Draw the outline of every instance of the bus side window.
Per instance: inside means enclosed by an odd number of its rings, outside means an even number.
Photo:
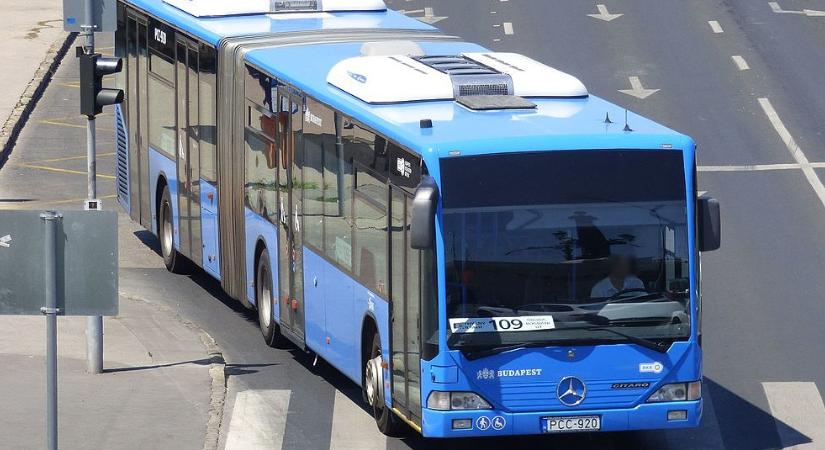
[[[201,43],[199,53],[199,125],[200,147],[200,162],[201,178],[213,184],[217,183],[216,160],[217,127],[216,106],[217,99],[216,84],[216,50],[212,47]]]
[[[246,121],[244,134],[245,150],[245,191],[246,205],[249,209],[275,223],[278,219],[278,200],[276,130],[274,115],[271,109],[270,91],[271,79],[253,68],[247,66],[247,75],[244,82],[247,100],[246,105]]]
[[[352,197],[351,192],[353,177],[351,159],[344,155],[344,134],[350,130],[345,129],[344,118],[338,113],[334,113],[334,145],[324,148],[324,247],[326,256],[348,271],[352,271]]]
[[[304,194],[304,235],[305,243],[324,253],[324,227],[325,205],[328,200],[337,200],[337,194],[327,188],[327,183],[335,181],[325,179],[326,156],[335,152],[335,124],[334,113],[328,108],[311,98],[307,98],[304,116],[304,148],[305,152],[303,170]]]
[[[355,274],[366,286],[385,297],[388,292],[388,235],[387,231],[388,221],[388,194],[386,140],[354,123],[351,136],[345,140],[345,155],[352,155],[355,162],[354,205],[353,261]]]

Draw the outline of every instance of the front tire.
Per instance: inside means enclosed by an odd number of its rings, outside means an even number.
[[[161,252],[166,267],[170,272],[180,274],[186,272],[186,264],[185,257],[174,248],[173,210],[168,186],[164,186],[161,198],[158,204],[158,236],[160,240]]]
[[[363,387],[365,398],[372,408],[374,417],[379,430],[384,434],[388,436],[398,436],[402,429],[402,423],[398,417],[384,403],[382,394],[384,386],[382,381],[383,377],[382,373],[383,369],[380,364],[381,358],[381,347],[379,335],[376,333],[373,338],[370,354],[364,366]]]
[[[255,280],[255,298],[258,314],[259,326],[265,341],[269,346],[276,347],[281,343],[280,334],[278,327],[273,316],[274,308],[277,306],[274,301],[272,285],[273,275],[270,268],[268,250],[264,248],[258,259]]]

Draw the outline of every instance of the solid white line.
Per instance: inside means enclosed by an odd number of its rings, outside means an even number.
[[[724,33],[724,31],[718,21],[710,21],[708,22],[712,30],[715,34],[719,34]]]
[[[748,64],[744,58],[742,56],[738,55],[733,55],[732,58],[738,69],[741,71],[749,70],[750,68]]]
[[[816,163],[811,163],[804,166],[800,164],[794,163],[764,164],[748,165],[712,165],[700,166],[696,167],[699,172],[733,172],[756,171],[767,171],[778,170],[801,169],[804,167],[810,167],[815,169],[820,168],[825,168],[825,163],[821,162]]]
[[[805,176],[819,198],[824,207],[825,205],[825,187],[815,172],[808,159],[793,138],[779,117],[768,98],[758,98],[759,103],[766,115],[784,143],[794,159],[798,163],[802,166],[801,168]]]
[[[291,390],[246,390],[246,391],[237,392],[228,431],[225,450],[263,449],[272,449],[279,450],[282,446],[287,417]]]
[[[383,450],[387,448],[386,436],[379,431],[372,416],[366,412],[341,392],[336,390],[330,439],[330,450],[351,450],[355,449],[372,450]]]
[[[762,383],[777,429],[783,448],[804,449],[821,449],[825,444],[825,406],[816,384],[812,382],[766,382]]]
[[[513,35],[514,33],[513,24],[510,22],[504,22],[503,25],[505,34],[508,35]]]

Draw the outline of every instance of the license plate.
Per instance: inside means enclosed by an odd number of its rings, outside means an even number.
[[[601,423],[600,416],[568,416],[566,417],[546,417],[541,419],[542,429],[544,433],[584,432],[599,431],[601,427]]]

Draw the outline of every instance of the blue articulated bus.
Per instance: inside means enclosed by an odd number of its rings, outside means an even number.
[[[127,101],[116,109],[118,201],[131,217],[158,236],[166,267],[175,273],[197,265],[217,280],[229,295],[256,311],[266,343],[289,342],[319,356],[361,386],[381,431],[390,435],[406,424],[428,437],[457,437],[697,427],[702,415],[700,252],[719,248],[719,202],[697,194],[694,143],[690,138],[594,96],[575,78],[520,54],[494,52],[387,9],[381,0],[120,0],[115,50],[126,64],[119,80]]]

